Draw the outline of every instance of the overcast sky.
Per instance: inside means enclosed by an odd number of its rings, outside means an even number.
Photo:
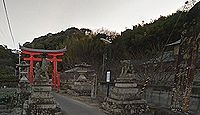
[[[175,12],[184,5],[185,0],[5,0],[7,7],[9,18],[11,23],[12,29],[16,44],[14,46],[9,32],[2,0],[1,0],[0,5],[0,44],[4,44],[11,48],[18,48],[18,43],[22,44],[28,41],[31,42],[35,38],[44,35],[48,33],[56,33],[60,31],[65,30],[70,27],[87,28],[94,30],[98,29],[103,27],[112,31],[120,32],[125,30],[125,28],[132,28],[132,26],[142,22],[142,21],[149,22],[152,20],[156,19],[161,15],[165,16]]]

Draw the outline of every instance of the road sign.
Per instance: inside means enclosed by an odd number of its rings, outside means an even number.
[[[111,72],[109,71],[107,71],[106,78],[106,82],[110,82]]]

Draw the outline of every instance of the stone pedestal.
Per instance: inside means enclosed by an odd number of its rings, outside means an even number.
[[[40,80],[42,81],[38,81],[33,84],[32,88],[32,92],[30,97],[27,103],[25,108],[27,108],[27,113],[31,115],[35,115],[35,114],[39,115],[43,115],[52,114],[53,115],[57,113],[57,114],[61,114],[60,109],[57,104],[52,94],[51,90],[52,90],[51,86],[48,81],[44,80]]]
[[[117,78],[116,82],[115,80],[115,85],[112,89],[110,93],[109,97],[106,98],[105,101],[102,106],[103,106],[104,109],[114,114],[118,114],[123,115],[121,114],[125,115],[128,114],[128,115],[136,113],[136,114],[140,114],[145,112],[146,110],[147,112],[147,102],[143,99],[141,99],[141,97],[139,93],[139,89],[137,87],[136,80],[133,78]]]
[[[74,79],[72,85],[70,82],[67,84],[71,84],[69,86],[69,90],[71,90],[70,93],[71,94],[75,96],[80,96],[78,95],[85,96],[89,96],[91,95],[92,85],[91,78],[90,74],[94,72],[94,70],[90,69],[88,69],[92,66],[90,65],[89,65],[84,62],[83,63],[75,65],[75,68],[73,68],[64,72],[69,73],[74,73]],[[78,78],[76,78],[76,74],[78,74]],[[67,91],[68,93],[70,92],[68,91]],[[71,93],[72,92],[74,93]]]
[[[91,86],[92,88],[90,81],[83,75],[85,74],[80,74],[79,78],[75,81],[72,87],[73,90],[80,95],[91,95]]]

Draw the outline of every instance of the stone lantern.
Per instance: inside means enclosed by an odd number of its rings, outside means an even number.
[[[21,92],[25,93],[26,92],[27,94],[28,90],[30,90],[29,82],[28,78],[29,70],[29,64],[28,64],[24,61],[23,61],[19,64],[17,64],[18,68],[20,68],[19,71],[20,69],[19,74],[19,85]]]
[[[27,92],[28,91],[30,87],[29,84],[29,80],[23,75],[20,80],[19,83],[19,87],[20,85],[21,92]]]
[[[82,63],[80,64],[75,65],[75,68],[65,71],[67,73],[78,73],[78,78],[76,79],[71,87],[72,87],[72,91],[73,90],[77,93],[79,94],[77,95],[91,95],[92,85],[92,81],[85,76],[87,75],[85,74],[90,73],[95,71],[88,68],[92,66],[85,63]]]
[[[19,69],[19,81],[24,75],[27,79],[28,78],[29,70],[29,68],[30,64],[28,64],[24,61],[23,60],[20,64],[16,64],[16,65]]]

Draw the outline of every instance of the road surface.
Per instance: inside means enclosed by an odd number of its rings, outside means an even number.
[[[74,100],[70,98],[69,97],[54,93],[54,96],[56,100],[59,104],[61,108],[64,115],[106,115],[105,113],[101,112],[95,108],[85,104],[79,101]]]

